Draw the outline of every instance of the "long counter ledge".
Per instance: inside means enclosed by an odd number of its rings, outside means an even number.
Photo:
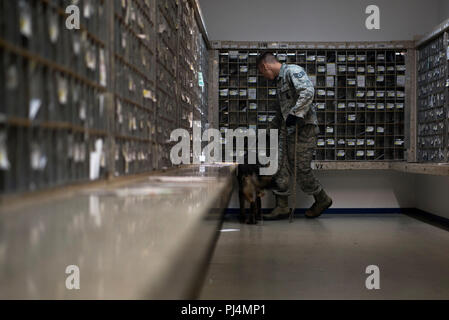
[[[194,299],[201,286],[207,263],[215,244],[221,226],[224,210],[227,206],[233,190],[233,178],[236,169],[235,165],[218,165],[190,166],[143,178],[128,185],[85,189],[60,199],[12,210],[0,208],[0,299]],[[79,289],[75,288],[79,278]]]

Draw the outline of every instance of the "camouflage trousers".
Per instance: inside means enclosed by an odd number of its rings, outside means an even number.
[[[303,192],[309,195],[313,195],[319,193],[322,189],[321,185],[314,175],[311,166],[316,146],[319,130],[318,126],[312,124],[308,124],[298,129],[297,162],[297,182]],[[296,126],[286,128],[286,136],[283,140],[281,136],[279,147],[279,167],[277,172],[274,177],[275,187],[272,192],[276,195],[282,195],[287,196],[291,195],[290,188],[290,175],[294,176],[294,166],[295,138]]]

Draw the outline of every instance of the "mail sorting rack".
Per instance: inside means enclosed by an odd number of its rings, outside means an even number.
[[[208,108],[209,84],[208,80],[209,68],[209,53],[205,42],[200,32],[197,32],[199,44],[199,49],[198,51],[200,56],[199,59],[199,65],[200,73],[197,75],[201,75],[201,79],[198,79],[199,90],[201,103],[200,102],[200,107],[202,128],[205,129],[208,122]]]
[[[171,165],[169,158],[170,145],[168,141],[171,132],[180,125],[179,103],[181,96],[178,68],[181,54],[188,56],[189,83],[185,87],[184,93],[191,95],[192,116],[188,120],[193,119],[193,109],[202,110],[201,99],[208,93],[198,91],[198,73],[201,69],[199,44],[202,39],[194,14],[191,10],[185,24],[180,26],[181,9],[179,1],[145,0],[81,1],[20,0],[0,2],[0,165],[0,192],[7,193],[26,191],[104,178],[116,175],[134,174]],[[66,6],[76,4],[81,12],[80,30],[66,29]],[[184,51],[179,50],[179,34],[190,34],[192,45],[186,46]],[[195,10],[192,1],[184,1],[191,9]]]
[[[105,96],[107,81],[107,73],[105,39],[107,22],[105,6],[105,1],[79,1],[82,11],[80,32],[70,32],[65,25],[65,5],[70,1],[1,1],[0,6],[0,115],[0,192],[5,193],[26,191],[87,180],[92,177],[105,178],[105,161],[106,123],[103,119],[106,113]],[[90,173],[93,166],[97,167],[94,174]]]
[[[177,1],[157,1],[157,51],[156,55],[158,67],[156,79],[157,101],[157,129],[156,133],[157,141],[157,145],[156,162],[159,167],[167,167],[171,166],[170,155],[170,148],[172,145],[170,142],[170,134],[178,125],[177,85],[177,71],[178,59],[177,55],[178,45],[178,27],[179,5]]]
[[[193,123],[194,95],[192,91],[194,82],[194,59],[195,37],[193,27],[195,23],[194,20],[194,12],[189,1],[185,0],[181,2],[181,13],[179,34],[178,79],[180,94],[179,109],[180,127],[187,130],[192,134]]]
[[[116,0],[114,7],[114,36],[115,116],[114,136],[115,140],[115,169],[114,174],[118,176],[145,172],[156,168],[155,158],[156,124],[156,91],[155,87],[156,65],[156,34],[155,30],[156,20],[155,1],[120,1]]]
[[[354,49],[336,50],[332,49],[318,50],[276,50],[271,50],[277,57],[281,63],[297,64],[303,67],[315,85],[315,102],[320,129],[315,158],[317,160],[342,161],[381,161],[404,160],[404,122],[406,66],[405,62],[406,50],[398,49]],[[220,126],[222,132],[229,128],[245,127],[254,128],[266,128],[273,119],[278,101],[276,83],[263,78],[258,72],[255,62],[260,51],[254,50],[220,50],[219,59],[219,92]]]
[[[448,110],[448,90],[449,86],[448,67],[449,59],[448,32],[442,32],[434,38],[418,47],[418,73],[417,77],[418,115],[418,126],[417,130],[418,140],[418,161],[423,162],[448,162],[448,143],[449,139],[448,134],[449,127],[448,120],[449,115]]]

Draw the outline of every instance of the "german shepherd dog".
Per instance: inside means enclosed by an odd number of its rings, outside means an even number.
[[[273,180],[271,176],[261,176],[259,173],[260,165],[239,164],[237,176],[239,187],[240,214],[239,219],[241,223],[253,224],[257,224],[257,220],[262,220],[261,205],[261,199],[264,195],[264,190],[272,187]],[[250,202],[250,210],[249,215],[246,215],[245,201]]]

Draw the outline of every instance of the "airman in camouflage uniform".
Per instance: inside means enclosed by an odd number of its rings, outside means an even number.
[[[263,217],[268,220],[287,218],[289,213],[288,198],[290,194],[289,179],[294,171],[296,126],[298,123],[297,158],[297,182],[304,193],[315,196],[315,203],[306,213],[306,217],[315,218],[332,205],[332,200],[325,192],[320,183],[315,177],[312,171],[311,164],[317,141],[319,130],[315,107],[313,101],[315,90],[312,82],[302,67],[296,65],[280,64],[269,52],[259,57],[258,63],[259,71],[267,78],[276,81],[279,101],[279,107],[273,125],[279,129],[279,168],[274,177],[275,187],[273,191],[276,197],[276,208],[269,214]]]

